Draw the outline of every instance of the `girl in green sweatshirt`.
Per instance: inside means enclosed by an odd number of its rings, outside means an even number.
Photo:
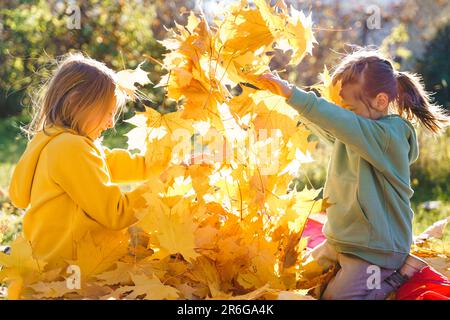
[[[323,231],[327,240],[313,250],[310,256],[325,268],[337,262],[340,268],[323,293],[322,299],[383,299],[389,291],[397,288],[408,277],[425,265],[421,260],[409,254],[413,238],[412,229],[413,212],[410,206],[410,199],[413,194],[410,184],[410,166],[418,157],[418,144],[415,130],[408,120],[417,120],[434,134],[447,126],[449,117],[440,107],[432,104],[418,77],[407,72],[397,72],[391,62],[375,51],[362,50],[346,56],[331,75],[333,84],[341,83],[340,93],[343,103],[341,107],[316,96],[313,92],[306,92],[270,73],[263,74],[258,80],[258,85],[286,98],[288,103],[299,112],[302,122],[322,140],[333,145],[333,151],[329,164],[324,194],[333,205],[327,209],[328,220]]]

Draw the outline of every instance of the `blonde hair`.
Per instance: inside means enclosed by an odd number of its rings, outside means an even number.
[[[110,110],[108,110],[115,100],[119,112],[124,103],[120,95],[116,95],[116,76],[115,72],[102,63],[86,56],[80,53],[70,53],[60,58],[53,76],[47,82],[41,89],[34,100],[33,107],[33,114],[31,123],[24,129],[30,139],[38,132],[42,130],[45,132],[46,126],[59,126],[73,130],[81,135],[88,136],[89,132],[86,132],[87,119],[94,114],[106,115]]]
[[[343,85],[346,83],[361,83],[361,89],[360,99],[368,106],[368,98],[373,98],[382,92],[388,95],[389,101],[399,115],[409,120],[417,120],[432,133],[438,133],[448,125],[449,121],[449,115],[442,107],[433,103],[430,94],[425,89],[421,79],[418,75],[407,72],[402,72],[396,71],[392,62],[376,50],[371,50],[363,48],[346,56],[335,70],[332,76],[334,84],[340,79]]]

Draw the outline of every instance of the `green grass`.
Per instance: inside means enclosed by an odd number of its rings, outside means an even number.
[[[26,147],[27,141],[25,136],[21,133],[20,126],[26,123],[28,117],[20,116],[15,116],[4,119],[0,119],[0,187],[4,190],[6,190],[14,167]]]

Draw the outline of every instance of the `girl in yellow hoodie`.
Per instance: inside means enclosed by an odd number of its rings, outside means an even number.
[[[98,139],[103,131],[114,126],[115,117],[123,103],[117,94],[116,76],[114,72],[103,64],[80,54],[72,54],[63,59],[43,93],[28,131],[31,139],[13,174],[9,190],[11,201],[16,207],[27,208],[23,223],[24,236],[31,244],[35,257],[53,263],[77,259],[77,245],[88,234],[99,241],[105,236],[123,236],[129,226],[136,222],[134,209],[146,203],[142,196],[143,190],[138,188],[130,192],[122,192],[116,183],[144,180],[150,173],[143,156],[129,154],[126,150],[104,148]]]

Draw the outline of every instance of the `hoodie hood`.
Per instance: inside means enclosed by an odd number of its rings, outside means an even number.
[[[45,128],[45,134],[43,131],[39,131],[28,143],[25,151],[19,160],[14,170],[9,188],[9,196],[14,206],[21,208],[27,208],[30,203],[31,191],[36,169],[41,152],[49,142],[57,136],[65,132],[77,133],[73,130],[57,126],[53,126]]]

